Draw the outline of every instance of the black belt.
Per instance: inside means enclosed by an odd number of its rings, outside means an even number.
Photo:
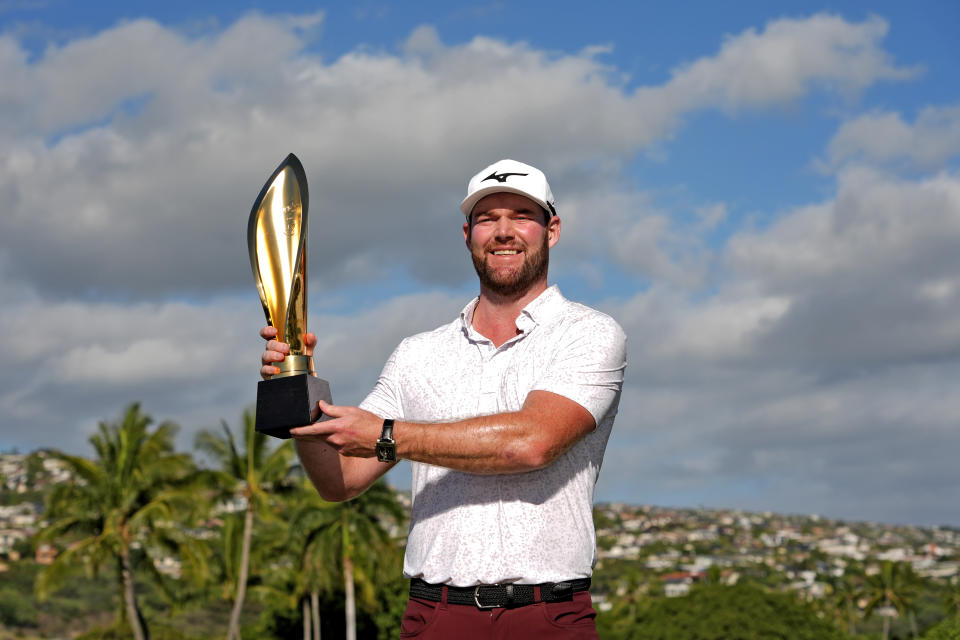
[[[415,577],[410,584],[410,596],[440,603],[443,599],[443,589],[447,588],[447,602],[451,604],[472,605],[480,609],[504,608],[523,606],[540,601],[549,602],[571,601],[574,593],[588,590],[591,583],[590,578],[535,585],[523,584],[482,585],[474,587],[457,587],[431,584]],[[536,596],[535,587],[539,587],[539,601]]]

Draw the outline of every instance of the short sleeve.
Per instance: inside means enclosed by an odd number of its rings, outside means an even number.
[[[402,342],[394,351],[386,362],[374,387],[364,400],[360,403],[359,408],[369,411],[379,416],[400,419],[404,418],[400,390],[399,370],[397,363],[403,344]]]
[[[626,336],[617,322],[605,314],[598,313],[574,321],[561,336],[554,358],[542,376],[536,381],[531,390],[544,390],[569,398],[587,409],[594,416],[596,426],[618,405],[626,364]]]

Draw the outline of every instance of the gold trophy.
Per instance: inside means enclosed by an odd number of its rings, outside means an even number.
[[[290,345],[290,353],[283,361],[276,364],[281,371],[271,379],[258,382],[255,430],[279,438],[290,438],[289,428],[314,423],[321,416],[317,403],[320,399],[331,402],[329,383],[316,376],[312,357],[305,354],[304,341],[307,323],[307,254],[308,190],[305,172],[298,158],[291,152],[270,177],[253,204],[248,223],[248,249],[255,280],[268,324],[278,329],[276,339]]]

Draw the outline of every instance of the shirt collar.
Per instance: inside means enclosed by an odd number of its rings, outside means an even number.
[[[551,285],[536,298],[523,308],[516,321],[518,329],[524,332],[528,331],[538,324],[545,322],[562,304],[563,298],[557,285]],[[465,305],[460,314],[461,323],[469,336],[472,331],[472,318],[480,297],[476,297]]]
[[[525,316],[530,318],[535,324],[541,324],[554,314],[562,302],[563,298],[557,285],[553,285],[549,287],[523,309],[518,319]]]

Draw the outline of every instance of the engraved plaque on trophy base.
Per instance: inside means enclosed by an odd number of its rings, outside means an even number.
[[[321,416],[317,405],[318,401],[332,402],[329,384],[326,380],[307,374],[300,374],[291,376],[268,379],[258,382],[256,412],[256,431],[275,437],[286,439],[292,437],[289,432],[291,428],[312,424],[319,419],[330,419],[327,415]]]

